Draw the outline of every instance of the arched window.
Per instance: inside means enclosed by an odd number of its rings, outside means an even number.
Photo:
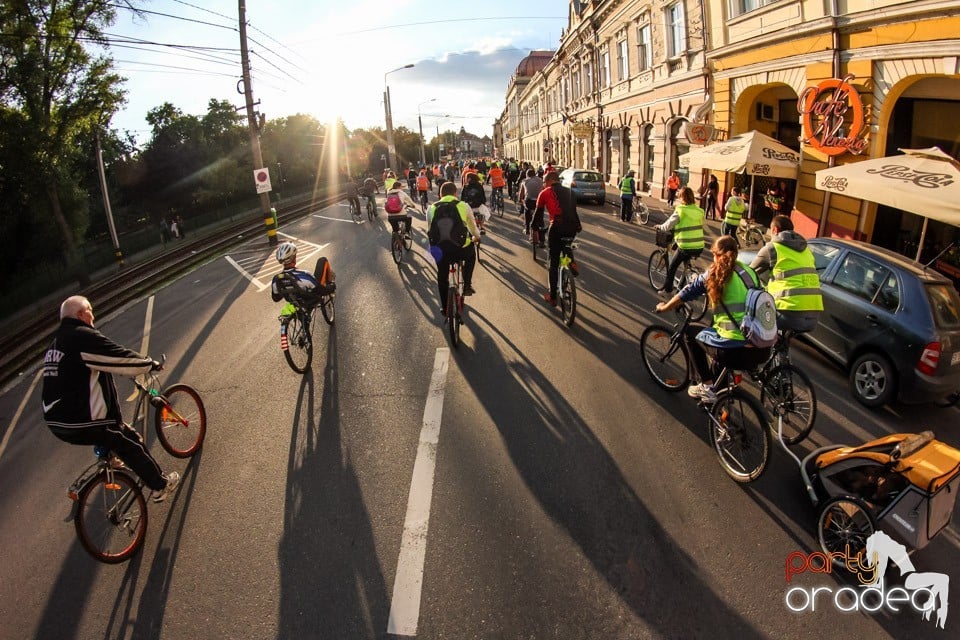
[[[642,129],[644,180],[643,191],[649,191],[653,180],[655,164],[654,128],[653,124],[645,124]]]
[[[683,128],[686,121],[682,119],[677,119],[671,124],[670,131],[670,163],[669,171],[676,170],[683,185],[689,185],[689,168],[679,167],[679,157],[684,154],[688,153],[690,149],[690,145],[683,131]]]

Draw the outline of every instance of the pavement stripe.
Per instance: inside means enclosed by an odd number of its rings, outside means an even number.
[[[227,255],[223,257],[232,265],[245,277],[249,280],[257,287],[258,291],[263,291],[267,285],[263,284],[239,265],[234,259]]]
[[[139,353],[144,356],[148,356],[151,327],[155,296],[151,295],[148,299],[145,314],[145,318],[142,341]],[[131,394],[126,400],[128,402],[134,401],[139,393],[135,386]]]
[[[404,636],[415,636],[419,619],[426,546],[442,411],[448,367],[449,349],[444,347],[436,350],[434,367],[424,410],[422,426],[409,495],[396,576],[388,622],[387,633]]]
[[[40,380],[43,369],[41,368],[35,376],[32,382],[14,416],[0,445],[0,457],[1,459],[14,430],[25,408],[26,404]]]

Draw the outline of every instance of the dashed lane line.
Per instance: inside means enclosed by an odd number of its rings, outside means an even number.
[[[388,621],[387,633],[404,636],[416,636],[419,619],[426,547],[445,387],[448,369],[449,349],[444,347],[437,350],[423,417],[423,421],[410,489],[397,569]]]

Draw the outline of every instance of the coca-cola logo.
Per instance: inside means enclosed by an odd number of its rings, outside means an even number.
[[[799,157],[794,153],[786,151],[778,151],[774,149],[766,147],[761,148],[761,154],[764,158],[774,160],[785,161],[793,163],[799,163]]]
[[[848,183],[847,178],[838,178],[834,176],[826,176],[821,183],[821,188],[830,189],[838,192],[842,192],[846,190]]]
[[[885,165],[878,169],[870,169],[866,172],[872,174],[885,178],[906,182],[911,182],[917,186],[923,188],[935,189],[950,186],[954,181],[953,177],[949,174],[932,172],[919,171],[903,165]]]

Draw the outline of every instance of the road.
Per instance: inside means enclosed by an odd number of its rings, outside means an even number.
[[[0,394],[0,638],[390,638],[396,634],[424,638],[939,638],[960,624],[954,612],[943,632],[914,612],[843,614],[825,597],[813,612],[793,613],[784,604],[789,587],[844,586],[828,575],[803,574],[784,581],[787,554],[816,551],[815,517],[793,461],[777,450],[764,477],[746,487],[735,484],[721,470],[706,438],[705,419],[691,400],[655,388],[638,358],[638,339],[656,302],[644,275],[654,232],[592,207],[582,207],[578,317],[571,331],[544,302],[546,266],[533,262],[509,203],[507,217],[491,221],[458,350],[450,350],[441,324],[432,262],[425,251],[423,219],[414,221],[415,250],[398,269],[391,261],[386,221],[351,223],[345,206],[332,206],[280,229],[298,242],[307,267],[324,254],[337,272],[337,316],[335,325],[319,324],[312,372],[300,377],[288,368],[279,349],[278,306],[263,287],[275,271],[272,253],[260,238],[236,248],[109,317],[97,319],[98,327],[119,342],[169,358],[164,380],[188,382],[202,392],[209,421],[204,451],[186,464],[154,448],[162,465],[185,475],[176,497],[151,508],[146,546],[131,562],[113,567],[93,562],[76,540],[64,489],[92,459],[89,449],[58,442],[41,423],[35,373]],[[858,443],[888,432],[934,429],[943,440],[960,447],[958,411],[906,406],[870,412],[850,399],[843,373],[801,344],[794,358],[815,380],[821,408],[814,434],[798,451],[832,443]],[[960,535],[953,525],[913,559],[918,571],[940,571],[960,577]],[[950,596],[951,611],[960,611],[956,586]]]

